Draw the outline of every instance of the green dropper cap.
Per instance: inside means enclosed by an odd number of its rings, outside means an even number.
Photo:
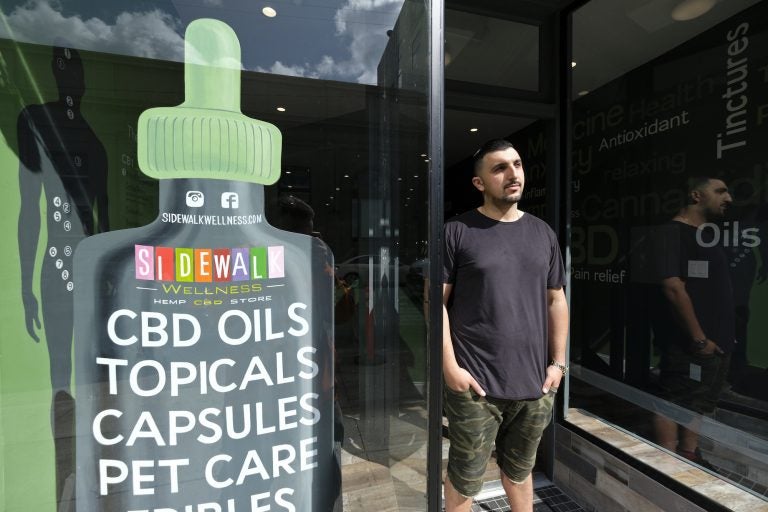
[[[148,109],[141,114],[138,125],[138,159],[141,170],[147,175],[157,179],[192,178],[225,179],[251,182],[268,185],[276,182],[280,175],[282,135],[275,125],[244,116],[240,109],[240,80],[241,58],[239,41],[233,30],[223,22],[211,19],[198,19],[189,24],[185,36],[185,101],[177,107],[164,107]]]

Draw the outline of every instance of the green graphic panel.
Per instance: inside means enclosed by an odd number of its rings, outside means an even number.
[[[157,216],[157,181],[139,172],[136,154],[136,127],[139,114],[153,104],[178,102],[183,96],[183,74],[182,65],[0,40],[0,177],[0,228],[5,237],[4,256],[0,262],[0,284],[4,292],[0,301],[0,321],[3,327],[0,337],[0,510],[6,512],[27,511],[52,512],[57,510],[57,496],[74,496],[74,482],[63,477],[72,471],[61,471],[57,489],[56,452],[53,430],[61,432],[74,420],[73,408],[71,312],[71,300],[60,300],[69,293],[66,287],[71,280],[71,259],[78,242],[86,234],[145,225]],[[100,189],[84,212],[77,201],[62,200],[56,188],[72,191]],[[74,445],[69,441],[57,449],[66,459],[74,460]],[[65,159],[71,167],[58,169],[59,179],[50,180],[51,170]],[[54,406],[56,393],[51,383],[58,371],[58,390],[67,389]],[[56,351],[51,364],[50,344],[53,334],[58,338]],[[90,173],[91,181],[78,187],[77,178]],[[25,164],[19,153],[37,156]],[[45,288],[57,293],[43,293],[41,281],[53,283]],[[52,274],[44,279],[46,261]],[[56,247],[56,257],[49,255],[51,246]],[[58,235],[50,232],[49,225],[58,229]],[[65,114],[61,119],[54,118],[57,112]]]
[[[24,321],[25,315],[21,299],[21,287],[17,237],[20,204],[18,176],[18,159],[3,136],[0,140],[0,167],[4,172],[0,173],[0,202],[3,212],[0,216],[0,230],[6,234],[4,246],[5,254],[0,263],[0,282],[3,292],[0,302],[0,323],[3,327],[0,337],[0,476],[0,509],[9,512],[29,511],[52,512],[56,510],[54,468],[54,455],[51,431],[51,396],[48,354],[44,332],[40,329],[34,329],[41,340],[37,343],[27,332]],[[2,110],[7,113],[8,98],[3,94]],[[37,260],[44,258],[44,247],[39,246]],[[36,280],[35,295],[40,297],[39,282]],[[44,225],[39,237],[47,236]]]

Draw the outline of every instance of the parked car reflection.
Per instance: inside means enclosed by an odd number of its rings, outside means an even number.
[[[374,272],[373,279],[378,279],[381,275],[381,257],[366,254],[353,257],[335,265],[336,276],[341,279],[349,286],[359,286],[362,279],[367,282],[369,274],[369,267]],[[396,269],[398,273],[397,282],[403,285],[405,276],[408,274],[410,266],[406,264],[398,264]],[[394,264],[390,264],[389,275],[390,281],[395,281],[395,268]]]

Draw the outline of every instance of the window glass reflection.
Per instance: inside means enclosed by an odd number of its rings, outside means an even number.
[[[59,44],[81,49],[130,56],[182,62],[184,57],[183,29],[192,20],[203,17],[212,17],[226,22],[242,35],[241,44],[254,50],[244,53],[244,69],[274,74],[369,84],[377,84],[377,65],[387,43],[386,32],[395,26],[402,8],[403,0],[369,3],[340,0],[319,3],[308,1],[276,1],[270,7],[243,0],[200,0],[193,2],[161,1],[138,5],[134,2],[120,1],[106,4],[82,2],[74,8],[52,1],[45,0],[37,2],[4,2],[5,22],[0,28],[0,37],[38,44]]]
[[[4,338],[0,390],[4,421],[0,456],[7,468],[6,495],[0,497],[0,508],[46,511],[66,506],[76,494],[74,419],[88,392],[71,388],[79,379],[70,357],[78,340],[72,335],[71,258],[81,240],[93,234],[145,226],[156,220],[161,192],[158,182],[140,171],[137,161],[137,117],[148,108],[178,105],[184,101],[184,30],[193,19],[211,17],[230,24],[240,41],[243,65],[240,108],[246,116],[274,124],[283,136],[281,179],[264,190],[264,219],[281,230],[309,235],[312,247],[329,247],[336,259],[322,270],[332,285],[333,326],[327,326],[335,375],[333,441],[340,472],[325,493],[338,494],[337,509],[364,510],[373,506],[426,508],[426,331],[423,306],[423,285],[426,273],[428,154],[427,96],[427,11],[421,2],[397,0],[376,3],[283,1],[265,5],[227,0],[188,2],[81,2],[65,5],[44,0],[36,3],[3,1],[0,28],[0,103],[7,114],[0,119],[0,160],[9,182],[0,192],[8,223],[3,227],[11,246],[0,278],[9,288],[0,304],[8,330]],[[221,203],[206,194],[206,208],[235,208],[231,191],[217,190]],[[250,191],[237,189],[239,208],[257,199]],[[117,292],[105,284],[105,298]],[[371,473],[381,485],[369,487]]]
[[[574,14],[573,121],[571,127],[573,183],[572,237],[572,357],[576,367],[571,403],[608,419],[695,464],[765,496],[765,488],[753,485],[761,480],[766,465],[749,446],[766,448],[765,422],[768,355],[759,341],[768,327],[759,314],[768,299],[764,269],[767,233],[765,155],[760,142],[767,132],[760,113],[765,103],[764,82],[766,24],[762,23],[768,4],[762,2],[719,3],[684,24],[668,13],[654,11],[653,6],[593,1]],[[597,17],[608,19],[614,38],[590,28]],[[613,397],[593,401],[595,390]],[[622,408],[606,404],[624,401]]]
[[[495,16],[477,14],[468,10],[446,9],[445,20],[446,27],[445,54],[445,77],[449,80],[531,91],[537,91],[539,87],[539,27],[498,17],[507,13],[502,12]]]

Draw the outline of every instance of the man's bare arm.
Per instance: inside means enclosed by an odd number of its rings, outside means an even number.
[[[707,340],[706,344],[699,352],[703,354],[711,354],[716,351],[722,352],[715,342],[707,338],[706,334],[703,330],[696,316],[692,302],[686,290],[684,281],[678,277],[671,277],[662,280],[662,290],[665,297],[670,303],[681,326],[686,330],[690,337],[692,342],[695,340]]]
[[[548,346],[550,358],[556,363],[566,366],[566,348],[569,320],[569,314],[567,302],[563,288],[547,289],[548,338]],[[542,390],[545,394],[552,388],[558,388],[565,372],[556,366],[548,366],[546,372],[547,373]]]

